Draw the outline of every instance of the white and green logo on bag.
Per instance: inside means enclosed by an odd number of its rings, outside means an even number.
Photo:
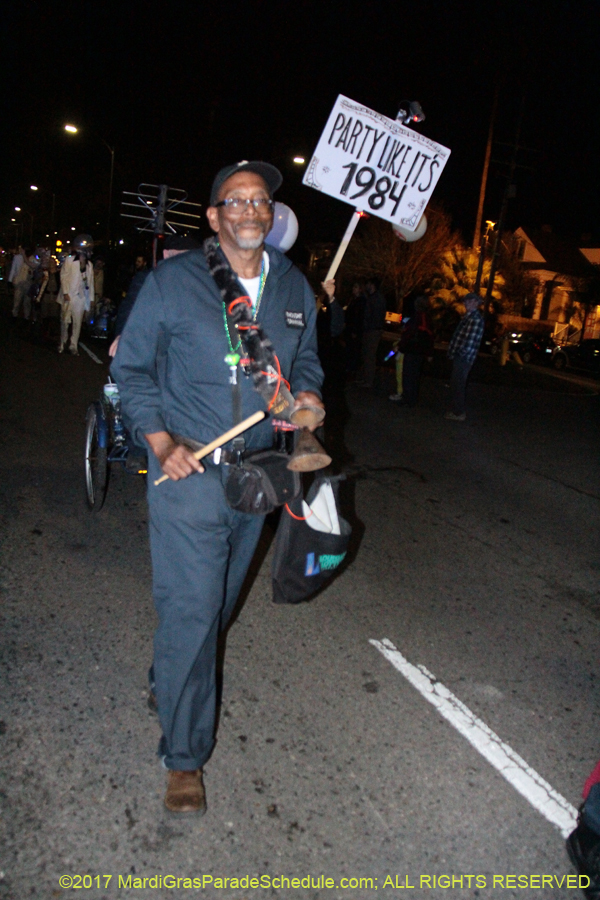
[[[339,554],[324,554],[318,555],[313,552],[306,555],[305,576],[313,576],[325,571],[330,571],[338,567],[346,556],[346,552]]]

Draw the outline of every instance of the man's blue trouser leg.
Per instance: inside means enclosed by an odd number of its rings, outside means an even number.
[[[167,481],[155,488],[153,481],[162,474],[156,460],[149,459],[148,492],[154,599],[159,621],[154,640],[154,672],[159,715],[163,733],[158,751],[169,769],[192,770],[204,765],[213,750],[216,701],[216,647],[221,624],[225,623],[233,610],[262,529],[263,517],[238,513],[228,506],[224,493],[221,468],[207,465],[205,472],[177,482]]]

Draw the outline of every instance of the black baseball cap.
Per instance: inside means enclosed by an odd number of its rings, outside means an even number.
[[[272,196],[282,183],[283,178],[279,170],[271,164],[263,161],[250,161],[244,160],[235,164],[227,166],[221,169],[216,176],[213,183],[210,196],[210,205],[214,206],[218,199],[218,195],[221,187],[226,180],[238,172],[243,171],[249,171],[257,174],[263,178]]]

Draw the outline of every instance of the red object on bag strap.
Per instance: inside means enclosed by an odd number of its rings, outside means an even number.
[[[298,516],[292,512],[287,502],[284,507],[292,518],[298,521],[304,521],[308,518],[313,514],[311,509],[309,516]]]

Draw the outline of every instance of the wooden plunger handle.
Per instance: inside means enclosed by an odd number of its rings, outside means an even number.
[[[193,453],[195,459],[199,460],[205,457],[215,450],[264,419],[268,414],[264,411],[258,411],[199,450]],[[166,474],[153,482],[156,487],[170,478]]]

